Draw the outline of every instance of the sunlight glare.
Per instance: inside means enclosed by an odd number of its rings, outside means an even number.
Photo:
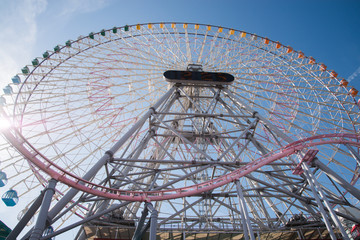
[[[1,118],[0,119],[0,131],[10,128],[11,124],[7,119]]]

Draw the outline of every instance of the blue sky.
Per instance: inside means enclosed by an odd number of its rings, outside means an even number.
[[[63,44],[68,40],[100,30],[128,24],[167,21],[200,23],[223,26],[257,34],[290,46],[297,50],[301,50],[308,56],[312,56],[319,62],[325,63],[329,69],[333,69],[338,73],[339,77],[348,78],[359,68],[359,75],[352,80],[350,84],[360,90],[360,1],[350,0],[261,0],[217,0],[126,0],[14,0],[10,1],[0,0],[0,86],[4,87],[21,68],[48,49],[52,49],[58,44]],[[5,222],[13,227],[14,222]]]
[[[25,64],[30,64],[32,59],[42,54],[46,49],[51,49],[59,43],[63,44],[67,39],[74,39],[81,35],[86,35],[90,32],[127,24],[166,21],[193,22],[218,25],[254,33],[280,42],[302,51],[308,56],[312,56],[319,62],[325,63],[329,69],[334,69],[340,77],[349,78],[360,66],[360,1],[350,0],[343,1],[327,0],[304,0],[300,1],[258,0],[251,1],[239,0],[224,0],[220,1],[208,0],[186,0],[182,1],[168,0],[135,0],[129,1],[117,0],[19,0],[9,1],[1,0],[0,19],[0,27],[2,31],[0,38],[0,83],[1,87],[5,86],[10,80]],[[360,89],[360,73],[350,84]]]

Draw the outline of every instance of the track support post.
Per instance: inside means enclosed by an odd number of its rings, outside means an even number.
[[[133,240],[141,239],[141,235],[140,235],[142,231],[144,224],[145,221],[148,214],[148,210],[146,206],[145,205],[144,211],[143,209],[142,214],[140,218],[139,223],[138,223],[132,239]]]
[[[331,218],[337,227],[340,231],[342,235],[344,240],[350,240],[347,234],[334,211],[329,202],[320,186],[315,177],[310,170],[308,166],[304,161],[302,164],[303,171],[310,186],[317,203],[326,226],[332,239],[335,240],[337,239],[335,235],[330,222],[328,218],[328,214],[325,211],[324,206],[326,207],[329,213]]]
[[[147,207],[151,212],[150,219],[150,233],[149,240],[156,240],[157,221],[158,219],[158,212],[153,206],[150,202],[149,204],[148,202]]]
[[[138,224],[133,237],[132,240],[141,240],[146,231],[150,228],[149,239],[150,240],[156,240],[157,221],[158,217],[158,212],[153,206],[151,203],[145,203],[144,209],[141,216]],[[150,218],[148,222],[144,225],[146,217],[147,217],[149,210],[150,212]]]
[[[330,168],[324,164],[320,161],[315,159],[314,164],[318,167],[324,172],[332,179],[340,185],[355,197],[359,200],[360,200],[360,190],[355,187],[346,181],[338,174]]]
[[[51,179],[48,184],[48,187],[45,189],[44,198],[43,198],[40,210],[36,224],[31,234],[30,239],[31,240],[36,240],[40,239],[45,228],[48,214],[48,212],[51,202],[53,196],[55,192],[55,187],[57,182],[55,179]]]
[[[255,240],[254,232],[253,231],[250,220],[244,197],[240,182],[238,181],[240,180],[236,180],[236,185],[239,201],[241,209],[241,215],[244,233],[244,238],[247,240],[249,239],[249,235],[251,240]]]

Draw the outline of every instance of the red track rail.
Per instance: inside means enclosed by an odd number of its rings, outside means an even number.
[[[70,186],[85,192],[105,198],[129,201],[158,201],[196,195],[212,190],[234,181],[264,166],[282,158],[295,154],[304,149],[308,149],[315,146],[327,144],[348,144],[354,146],[360,147],[360,135],[354,134],[339,133],[319,135],[299,140],[289,144],[286,146],[270,153],[226,175],[198,184],[181,188],[172,189],[168,190],[150,191],[143,192],[139,191],[129,191],[109,188],[86,181],[79,177],[63,169],[59,166],[53,163],[33,147],[20,133],[13,129],[17,135],[14,135],[9,129],[3,132],[4,135],[15,148],[19,151],[30,161],[51,177]]]

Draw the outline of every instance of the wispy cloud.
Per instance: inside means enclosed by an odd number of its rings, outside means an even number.
[[[30,61],[31,52],[37,39],[37,18],[46,8],[47,4],[47,0],[20,0],[18,1],[7,1],[3,2],[0,12],[0,28],[2,33],[0,36],[0,90],[2,93],[2,87],[9,83],[11,81],[11,77],[20,71],[19,67],[24,65]]]
[[[61,11],[60,14],[62,16],[67,16],[71,15],[75,13],[77,14],[94,12],[105,7],[106,6],[110,3],[110,1],[102,0],[65,0],[67,1],[62,1],[63,6]]]
[[[354,71],[356,72],[354,72],[347,78],[349,82],[356,78],[360,75],[360,67],[359,67]]]
[[[46,22],[39,25],[38,18],[41,14],[45,14],[45,11],[50,12],[57,12],[49,18],[49,22],[59,22],[59,18],[63,22],[68,22],[74,15],[83,14],[94,12],[108,6],[113,1],[107,0],[69,0],[49,2],[46,0],[16,0],[14,1],[4,1],[0,10],[0,27],[1,31],[0,38],[0,96],[2,93],[2,88],[10,82],[12,76],[21,71],[22,67],[31,62],[33,55],[33,50],[39,39],[39,28],[43,28],[49,26]]]

